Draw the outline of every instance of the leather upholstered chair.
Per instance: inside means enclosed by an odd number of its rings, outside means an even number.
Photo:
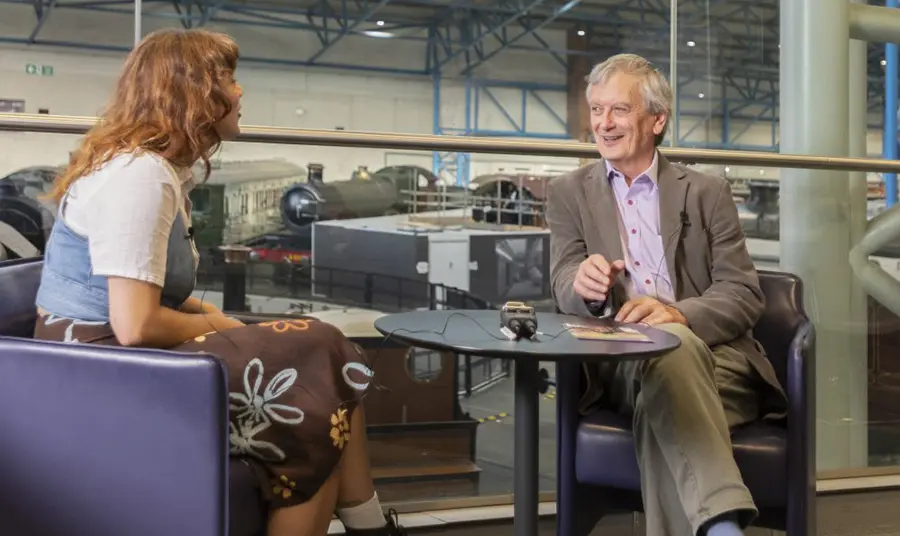
[[[754,331],[755,338],[763,345],[789,398],[787,419],[779,424],[752,423],[734,430],[732,436],[735,459],[761,513],[754,525],[788,532],[788,536],[806,536],[815,534],[815,477],[814,418],[815,406],[814,329],[802,306],[802,287],[799,278],[789,273],[759,271],[760,283],[766,298],[766,308]],[[631,419],[605,408],[583,418],[577,411],[583,378],[580,364],[559,362],[557,366],[558,471],[557,492],[558,535],[563,536],[586,536],[605,513],[617,511],[642,511],[640,480],[631,427]]]
[[[33,340],[36,292],[39,286],[42,258],[0,262],[0,515],[4,532],[21,536],[127,534],[131,536],[189,534],[199,536],[263,536],[266,514],[249,468],[243,462],[229,458],[227,374],[223,363],[213,355],[63,343]]]

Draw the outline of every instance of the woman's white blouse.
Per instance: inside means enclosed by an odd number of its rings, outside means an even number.
[[[63,217],[66,224],[76,233],[87,238],[94,274],[142,280],[162,287],[165,279],[168,240],[176,216],[180,211],[185,218],[186,226],[190,226],[190,202],[188,196],[195,183],[190,169],[175,169],[166,160],[152,153],[119,154],[97,170],[79,179],[71,185],[63,204]],[[197,251],[194,247],[195,266],[198,259]]]

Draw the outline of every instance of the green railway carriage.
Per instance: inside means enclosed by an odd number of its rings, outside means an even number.
[[[259,236],[279,230],[283,227],[279,210],[279,205],[282,195],[290,186],[307,181],[307,170],[285,160],[269,159],[266,160],[225,162],[215,165],[208,180],[196,186],[190,196],[192,207],[192,224],[194,231],[194,239],[198,249],[214,249],[223,244],[239,244]]]

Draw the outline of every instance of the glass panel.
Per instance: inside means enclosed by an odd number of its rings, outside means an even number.
[[[836,359],[828,349],[818,346],[818,399],[820,404],[830,399],[840,398],[841,403],[837,410],[819,410],[819,455],[820,477],[860,474],[859,468],[892,466],[895,471],[898,464],[900,421],[900,393],[893,379],[896,374],[897,336],[900,317],[875,298],[862,292],[862,313],[851,317],[848,310],[839,315],[844,319],[843,331],[848,339],[856,339],[856,344],[864,353],[845,356],[836,364],[830,364],[828,359]],[[762,180],[749,177],[758,169],[745,166],[727,166],[749,250],[758,269],[780,270],[780,220],[784,215],[777,176],[786,170],[764,169],[772,179]],[[872,261],[889,275],[889,281],[900,279],[900,237],[888,239],[873,251]],[[865,207],[867,220],[884,211],[884,197],[879,174],[870,173],[867,180],[868,190]],[[829,289],[806,289],[807,310],[813,315],[822,314],[817,303]],[[893,289],[881,295],[895,300]],[[858,289],[858,281],[852,278],[847,284]],[[858,239],[849,246],[858,246]]]
[[[511,362],[371,345],[358,332],[370,329],[372,317],[366,310],[390,312],[430,308],[476,308],[515,299],[529,301],[545,312],[553,309],[546,285],[548,265],[541,259],[546,231],[544,227],[490,222],[482,212],[460,210],[459,189],[413,163],[406,173],[395,173],[405,163],[386,166],[361,158],[370,171],[369,177],[333,179],[323,157],[322,182],[310,183],[304,162],[286,157],[286,146],[230,142],[224,148],[210,177],[193,192],[199,209],[194,217],[195,241],[203,257],[196,296],[222,307],[227,293],[241,290],[231,286],[221,244],[244,244],[251,249],[244,280],[245,309],[254,313],[312,315],[334,324],[362,343],[371,358],[381,388],[367,399],[376,476],[387,501],[402,501],[511,492],[514,407],[511,403]],[[849,377],[831,377],[833,388],[846,397],[850,389],[868,389],[864,427],[847,421],[842,428],[849,435],[861,430],[868,442],[865,466],[896,466],[897,402],[894,385],[893,345],[900,319],[874,298],[868,298],[867,331],[847,331],[867,339],[868,378],[863,386],[851,385]],[[747,176],[762,170],[776,177],[785,170],[737,165],[714,166],[698,164],[689,168],[728,177],[751,255],[758,269],[779,271],[780,182]],[[19,169],[7,169],[1,183],[6,200],[24,201],[36,209],[31,220],[5,205],[4,221],[27,232],[42,226],[45,237],[55,208],[37,195],[47,190],[53,167],[61,165],[67,151],[55,157],[30,150],[31,160]],[[554,490],[554,389],[541,396],[541,490]],[[479,229],[460,250],[434,248],[428,239],[449,226]],[[468,204],[496,209],[511,200],[516,180],[494,176],[490,185],[508,195],[499,199],[466,194]],[[900,279],[900,241],[888,240],[872,258],[895,279]],[[882,212],[884,202],[876,175],[871,177],[868,203],[870,216]],[[415,467],[390,455],[399,446],[419,453]],[[535,195],[532,224],[543,221],[541,196]],[[434,472],[446,473],[452,465],[454,478],[432,487]],[[807,309],[814,312],[817,293],[806,293]],[[295,155],[308,150],[320,156],[319,148],[295,147]],[[420,189],[417,177],[431,177],[432,183]],[[371,195],[377,183],[384,185],[380,199]],[[411,227],[430,229],[431,233],[409,234]],[[225,205],[229,198],[237,209],[233,215]],[[552,380],[555,368],[543,364]],[[272,157],[252,158],[269,150]],[[559,159],[551,165],[566,165],[566,159]],[[431,206],[420,201],[427,193]],[[422,160],[410,153],[410,163]],[[351,154],[362,150],[336,149]],[[50,165],[51,172],[34,168]],[[829,396],[821,386],[819,396]]]
[[[372,314],[436,308],[477,309],[508,300],[527,300],[551,311],[545,257],[547,231],[537,225],[533,212],[541,213],[541,200],[519,203],[517,175],[482,175],[487,193],[461,187],[433,173],[430,153],[385,151],[240,143],[225,144],[209,179],[194,191],[208,191],[209,209],[195,218],[196,243],[203,257],[196,295],[218,306],[242,285],[233,286],[220,244],[241,244],[252,248],[243,281],[247,310],[261,314],[292,314],[314,316],[338,326],[349,335],[365,333],[372,338],[356,337],[368,354],[378,387],[365,397],[372,463],[380,496],[387,502],[414,502],[433,499],[502,495],[512,492],[514,419],[511,362],[394,346],[371,332]],[[541,404],[541,491],[555,491],[555,419],[552,393]],[[515,160],[516,156],[470,155],[472,166]],[[235,216],[226,210],[225,201],[249,194],[250,203]],[[541,159],[543,166],[577,166],[571,159]],[[466,237],[463,242],[442,242],[439,238],[452,232]],[[485,216],[502,210],[504,223],[498,224]],[[530,226],[515,223],[519,211],[528,214]],[[277,192],[277,204],[255,193]],[[466,203],[479,206],[482,212],[465,209]],[[506,198],[494,198],[498,185]],[[268,173],[280,165],[283,173]]]
[[[773,0],[749,3],[738,0],[679,2],[677,22],[677,71],[679,83],[676,96],[677,116],[670,126],[669,143],[673,141],[677,132],[677,146],[774,152],[778,150],[779,60],[779,2]],[[768,179],[766,172],[757,177],[754,170],[754,179]]]
[[[733,164],[694,166],[730,180],[749,248],[759,269],[785,269],[779,255],[796,248],[813,253],[803,232],[797,232],[792,215],[812,203],[827,215],[814,226],[834,231],[818,248],[835,252],[839,266],[834,269],[847,280],[838,291],[827,284],[806,282],[807,311],[819,322],[817,416],[817,464],[822,476],[847,474],[869,466],[896,466],[900,449],[897,436],[898,394],[892,383],[892,357],[896,344],[897,316],[863,291],[846,262],[846,247],[852,248],[860,240],[861,228],[847,229],[848,222],[870,219],[884,208],[884,187],[880,173],[842,175],[851,182],[850,194],[834,192],[832,199],[797,192],[786,198],[780,183],[790,170]],[[679,2],[677,24],[678,87],[676,123],[678,146],[758,151],[780,150],[779,103],[781,46],[792,44],[779,35],[780,2],[756,2],[751,5],[739,0],[717,2]],[[882,156],[884,99],[884,44],[851,41],[849,78],[856,80],[868,73],[868,83],[854,93],[855,83],[850,86],[851,123],[858,102],[867,100],[859,114],[867,124],[865,135],[852,124],[849,131],[851,156]],[[894,278],[898,278],[895,240],[880,244],[875,258]],[[790,239],[789,245],[782,243],[786,217]],[[829,268],[819,267],[800,271],[809,275]],[[675,138],[670,129],[669,144]]]

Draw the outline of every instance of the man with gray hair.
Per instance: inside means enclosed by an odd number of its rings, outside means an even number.
[[[761,418],[783,419],[787,400],[772,367],[751,333],[764,308],[764,298],[745,241],[729,184],[724,178],[704,174],[669,162],[658,150],[670,120],[672,92],[666,79],[642,57],[621,53],[594,67],[588,78],[587,94],[593,135],[602,160],[551,181],[546,216],[551,233],[551,276],[553,296],[562,312],[585,316],[608,314],[625,323],[645,323],[678,335],[683,342],[677,350],[651,360],[585,367],[589,381],[579,409],[585,414],[606,403],[632,415],[648,534],[655,536],[739,536],[758,512],[733,458],[729,428]]]

